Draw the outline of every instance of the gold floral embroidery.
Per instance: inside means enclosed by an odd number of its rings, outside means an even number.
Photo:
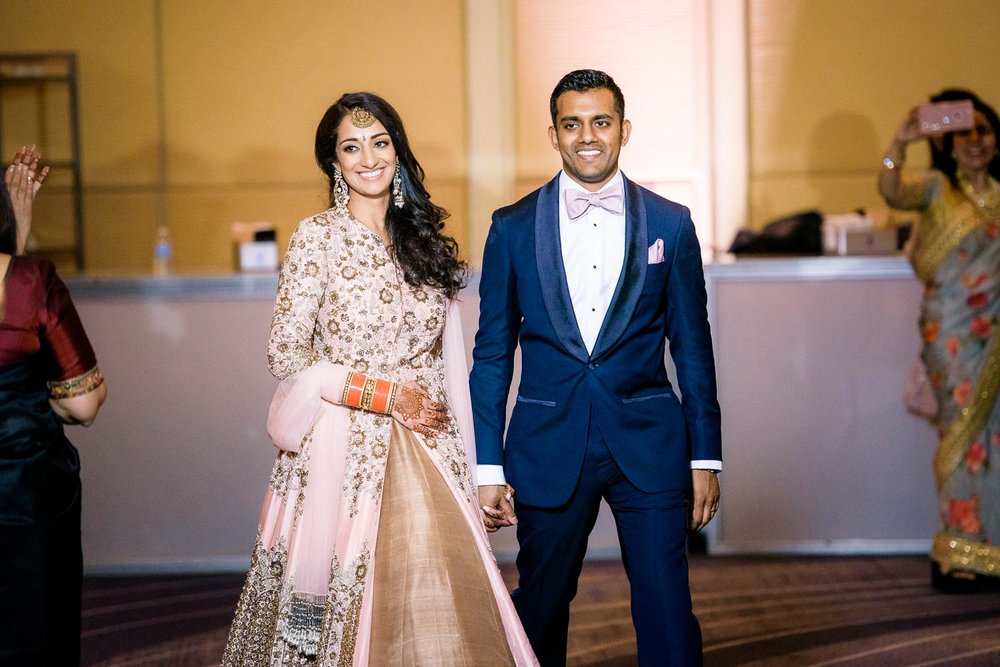
[[[303,438],[299,452],[281,451],[276,458],[269,483],[275,494],[289,502],[290,491],[296,493],[291,499],[294,504],[296,521],[301,514],[302,510],[302,503],[307,485],[309,465],[309,453],[312,441],[312,428]]]
[[[357,635],[370,563],[370,549],[364,546],[355,561],[342,568],[336,556],[331,566],[330,581],[326,606],[325,620],[317,661],[323,665],[349,666],[353,664]]]
[[[221,667],[269,667],[272,663],[273,639],[277,626],[283,577],[288,557],[286,545],[282,541],[271,549],[264,548],[259,535],[252,555],[248,575],[239,600],[222,661]]]

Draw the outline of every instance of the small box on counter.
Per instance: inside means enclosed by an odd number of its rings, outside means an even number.
[[[898,233],[896,227],[876,225],[872,218],[858,213],[823,216],[823,240],[824,254],[831,255],[895,255],[898,251]]]
[[[238,222],[232,224],[232,233],[235,245],[235,258],[237,270],[246,272],[257,271],[276,271],[278,267],[278,248],[276,240],[276,234],[273,224],[266,222]]]

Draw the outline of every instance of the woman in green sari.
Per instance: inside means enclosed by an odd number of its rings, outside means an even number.
[[[879,179],[880,193],[892,208],[922,211],[911,256],[915,272],[925,286],[919,325],[923,341],[922,355],[937,402],[937,415],[931,418],[939,439],[934,464],[939,503],[938,528],[931,551],[933,584],[948,593],[1000,588],[1000,346],[1000,200],[1000,158],[996,147],[1000,121],[991,107],[969,93],[975,112],[974,128],[944,135],[944,150],[935,170],[916,172],[903,168],[907,144],[927,137],[920,133],[916,107],[900,125],[885,155]]]

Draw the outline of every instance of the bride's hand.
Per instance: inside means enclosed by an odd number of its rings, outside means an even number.
[[[434,401],[423,387],[413,381],[397,385],[396,393],[391,416],[409,429],[429,437],[448,428],[450,422],[447,412],[447,408],[444,404]]]

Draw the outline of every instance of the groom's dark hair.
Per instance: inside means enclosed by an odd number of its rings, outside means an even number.
[[[550,110],[553,126],[556,126],[557,114],[557,100],[563,93],[571,91],[576,92],[585,92],[596,89],[607,89],[614,95],[615,109],[623,122],[624,118],[624,98],[620,89],[611,76],[602,71],[588,69],[574,70],[562,77],[555,87],[550,98]]]

